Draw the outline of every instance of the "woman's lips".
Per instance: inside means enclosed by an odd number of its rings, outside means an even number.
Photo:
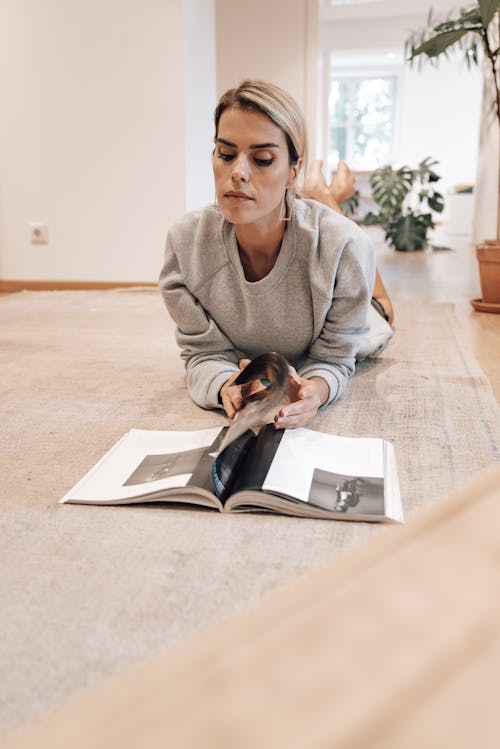
[[[237,192],[232,192],[232,191],[225,194],[225,198],[237,202],[241,202],[252,201],[253,198],[243,193]]]

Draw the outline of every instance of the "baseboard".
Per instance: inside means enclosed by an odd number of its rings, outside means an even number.
[[[104,281],[82,281],[46,280],[42,281],[36,280],[0,280],[0,293],[12,293],[25,290],[36,291],[59,290],[103,290],[117,288],[144,287],[154,287],[158,285],[153,282],[126,282]]]

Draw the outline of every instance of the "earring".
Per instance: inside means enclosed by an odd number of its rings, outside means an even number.
[[[292,207],[292,203],[294,195],[292,188],[287,187],[285,190],[282,203],[282,207],[280,211],[280,221],[288,221],[291,219]]]

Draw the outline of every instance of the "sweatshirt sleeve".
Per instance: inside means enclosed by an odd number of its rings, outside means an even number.
[[[164,263],[159,280],[159,284],[163,299],[168,311],[176,325],[176,339],[186,366],[187,386],[190,396],[195,403],[204,408],[221,408],[218,398],[220,388],[232,374],[238,370],[238,358],[234,347],[186,285],[174,248],[175,243],[170,234],[167,238]]]
[[[355,371],[355,358],[362,339],[367,330],[367,320],[374,280],[375,267],[373,249],[368,237],[360,233],[345,244],[337,266],[334,278],[333,293],[325,304],[327,311],[320,334],[311,344],[305,359],[301,361],[298,371],[299,375],[305,378],[316,376],[322,377],[328,384],[330,392],[326,405],[341,398],[345,390],[348,379]]]

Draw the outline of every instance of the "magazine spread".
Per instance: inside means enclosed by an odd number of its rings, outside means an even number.
[[[340,437],[305,428],[277,430],[268,418],[286,393],[289,375],[288,362],[281,356],[273,352],[259,356],[240,372],[234,383],[239,389],[244,403],[228,427],[188,432],[132,429],[61,499],[60,503],[123,504],[145,502],[163,502],[198,505],[217,509],[222,512],[266,511],[303,517],[373,521],[403,521],[396,465],[393,446],[383,439]]]
[[[270,424],[261,429],[256,437],[251,431],[242,435],[222,452],[218,451],[228,427],[189,432],[174,432],[132,429],[61,499],[60,503],[123,504],[145,502],[165,502],[195,504],[228,512],[268,511],[303,517],[373,521],[403,521],[393,446],[383,439],[340,437],[302,428],[291,430],[277,430]],[[223,459],[231,449],[239,454],[229,470]],[[217,469],[226,483],[219,484],[217,497],[213,476]],[[225,470],[233,474],[230,483],[224,475]]]

